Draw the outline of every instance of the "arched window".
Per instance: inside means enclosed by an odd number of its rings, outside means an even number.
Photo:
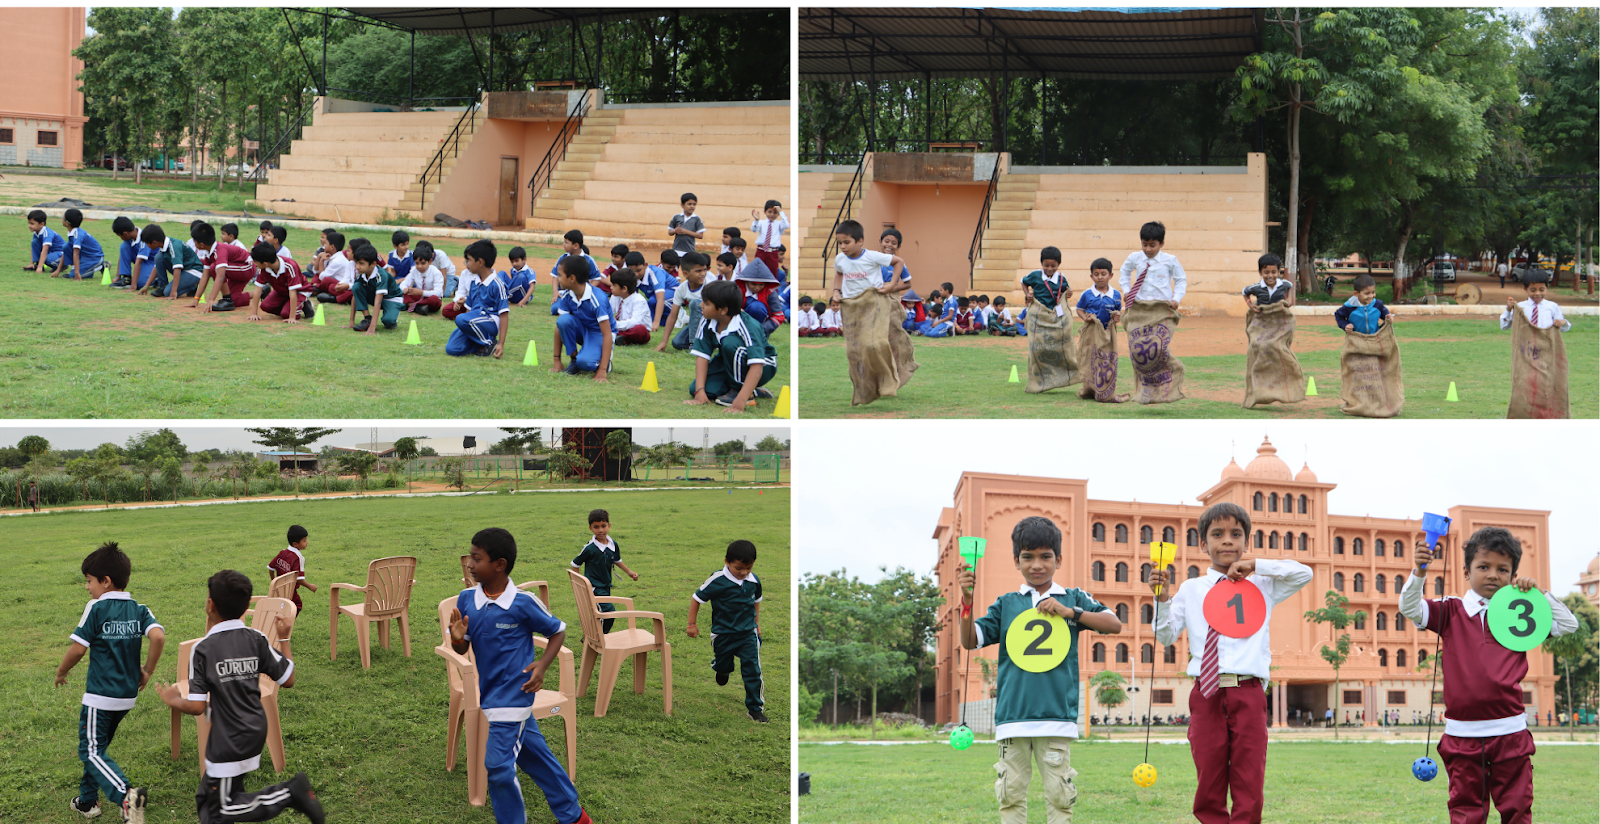
[[[1198,531],[1194,528],[1188,528],[1186,535],[1186,545],[1191,547],[1198,546]]]
[[[1141,605],[1140,611],[1141,619],[1141,623],[1148,625],[1153,623],[1153,608],[1151,604],[1147,603]]]
[[[1364,540],[1358,537],[1353,539],[1352,546],[1352,555],[1364,555]]]
[[[1278,496],[1275,492],[1269,494],[1268,501],[1268,511],[1273,512],[1278,512]]]
[[[1092,648],[1092,662],[1097,663],[1105,663],[1106,649],[1104,643],[1095,643]]]
[[[1403,591],[1404,583],[1404,578],[1400,575],[1395,575],[1393,579],[1393,590],[1397,595]]]
[[[1385,557],[1386,551],[1385,541],[1382,539],[1375,539],[1375,557]]]
[[[1354,628],[1357,630],[1365,630],[1365,618],[1359,614],[1354,620]]]
[[[1356,593],[1360,593],[1364,591],[1364,575],[1360,573],[1356,573],[1353,577],[1352,584],[1352,591]]]
[[[1177,582],[1177,572],[1174,564],[1169,564],[1166,568],[1168,575],[1168,581]]]
[[[1403,613],[1396,612],[1394,627],[1396,631],[1405,631],[1407,628],[1407,622]]]
[[[1128,568],[1126,563],[1122,562],[1118,562],[1115,567],[1115,582],[1124,583],[1128,582]]]
[[[1116,605],[1115,609],[1115,613],[1117,617],[1122,623],[1126,624],[1128,620],[1129,612],[1127,604],[1121,603]]]
[[[1254,493],[1252,501],[1253,503],[1252,509],[1255,511],[1262,511],[1263,507],[1264,495],[1258,491]]]
[[[1118,524],[1115,529],[1115,542],[1120,543],[1128,543],[1128,530],[1126,525]]]
[[[1098,522],[1092,525],[1092,540],[1099,542],[1105,542],[1105,527],[1103,523],[1098,523]]]
[[[1105,582],[1105,566],[1103,562],[1099,561],[1095,561],[1091,566],[1091,577],[1093,581],[1100,582]]]
[[[1434,593],[1435,597],[1444,597],[1444,582],[1442,576],[1434,578]]]
[[[1194,579],[1200,577],[1200,571],[1198,567],[1194,565],[1190,565],[1186,570],[1187,579]]]
[[[1149,583],[1153,568],[1151,564],[1147,563],[1141,565],[1141,570],[1140,574],[1141,578],[1141,583]]]
[[[1308,510],[1308,501],[1307,496],[1303,494],[1299,496],[1298,502],[1299,506],[1298,508],[1299,514],[1307,514]]]
[[[1170,664],[1176,663],[1176,650],[1175,645],[1168,645],[1164,648],[1163,657],[1163,663]]]
[[[1345,579],[1342,572],[1335,572],[1333,576],[1333,586],[1336,591],[1343,592],[1345,588]]]
[[[1294,511],[1293,493],[1284,492],[1283,497],[1283,512],[1287,515],[1292,515]]]
[[[1376,592],[1382,594],[1386,592],[1386,580],[1385,576],[1381,574],[1376,574],[1374,580]]]
[[[1152,645],[1147,643],[1141,646],[1141,663],[1154,663],[1154,650]]]
[[[1295,549],[1295,538],[1293,532],[1286,532],[1284,535],[1284,549],[1289,550]]]
[[[1378,657],[1380,666],[1387,667],[1388,665],[1388,655],[1387,650],[1379,648],[1378,653]]]
[[[1381,631],[1387,631],[1387,618],[1386,613],[1382,611],[1377,611],[1375,621],[1376,630]]]
[[[1302,551],[1309,551],[1309,538],[1307,533],[1302,532],[1300,535],[1300,540],[1299,549]]]
[[[1255,548],[1260,549],[1264,547],[1264,532],[1261,530],[1257,530],[1255,537]]]
[[[1420,666],[1426,664],[1428,657],[1425,650],[1418,650],[1418,665]]]
[[[1407,657],[1405,649],[1398,649],[1395,653],[1395,664],[1396,668],[1405,668],[1407,665]]]
[[[1129,663],[1129,650],[1127,644],[1119,643],[1116,647],[1115,653],[1116,657],[1116,663]]]
[[[1163,528],[1162,535],[1162,542],[1171,543],[1175,542],[1175,531],[1173,527],[1169,526]]]
[[[1145,525],[1140,528],[1140,542],[1143,544],[1148,544],[1154,542],[1153,531],[1149,525]]]
[[[1268,535],[1268,547],[1272,549],[1277,549],[1279,545],[1279,537],[1276,531]]]
[[[1334,554],[1341,555],[1345,554],[1345,543],[1342,536],[1336,536],[1334,539]]]

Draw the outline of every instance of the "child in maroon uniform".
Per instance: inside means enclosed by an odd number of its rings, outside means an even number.
[[[262,320],[264,313],[280,317],[287,323],[297,323],[300,316],[309,316],[312,303],[308,300],[307,285],[295,260],[279,258],[274,248],[267,244],[259,244],[249,252],[256,272],[256,282],[261,288],[252,303],[248,320]]]
[[[1522,553],[1520,542],[1502,527],[1484,527],[1475,532],[1463,547],[1469,589],[1464,598],[1423,599],[1426,579],[1422,566],[1435,559],[1431,548],[1419,541],[1414,554],[1414,568],[1400,596],[1400,611],[1417,625],[1442,635],[1445,729],[1437,747],[1449,778],[1448,808],[1451,824],[1487,823],[1490,798],[1505,824],[1531,823],[1532,787],[1531,756],[1536,749],[1528,728],[1520,683],[1528,673],[1527,653],[1509,650],[1496,640],[1487,626],[1486,604],[1502,586],[1510,585],[1523,592],[1539,587],[1534,578],[1516,575]],[[1546,591],[1543,595],[1552,609],[1552,637],[1576,631],[1578,622],[1564,603]]]
[[[297,614],[304,608],[297,590],[303,586],[313,592],[317,592],[317,587],[306,580],[304,552],[308,546],[308,532],[303,526],[293,525],[287,531],[288,546],[277,555],[268,565],[270,578],[275,578],[292,572],[297,574],[295,589],[291,597]],[[282,628],[285,656],[289,656],[293,622],[291,618]]]

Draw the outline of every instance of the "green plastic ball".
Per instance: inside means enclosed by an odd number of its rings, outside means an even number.
[[[950,744],[954,750],[964,750],[969,748],[974,742],[974,732],[964,724],[950,731]]]

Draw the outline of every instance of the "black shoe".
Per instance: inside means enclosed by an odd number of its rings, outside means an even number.
[[[333,303],[337,302],[336,297],[326,292],[316,293],[315,297],[316,301],[322,303]]]
[[[69,806],[71,810],[80,815],[86,819],[92,819],[101,815],[102,811],[98,803],[86,808],[80,806],[80,798],[75,797],[69,801]]]
[[[432,314],[434,310],[433,307],[424,305],[416,308],[415,313],[424,316]]]
[[[370,328],[372,321],[371,317],[367,317],[353,326],[353,331],[358,332],[365,332]]]
[[[752,397],[754,399],[773,399],[777,396],[773,392],[763,387],[757,387],[754,391]]]
[[[760,710],[752,710],[749,714],[752,719],[760,723],[769,723],[767,716]]]
[[[731,407],[737,398],[737,392],[731,392],[720,396],[715,399],[715,403],[724,407]]]
[[[222,312],[233,311],[237,308],[230,297],[224,297],[212,306],[212,311]]]
[[[716,672],[715,677],[716,683],[720,686],[724,686],[728,684],[731,672]]]
[[[317,799],[308,778],[304,772],[299,772],[288,782],[288,788],[291,794],[291,806],[304,814],[315,824],[324,824],[325,818],[323,807]]]

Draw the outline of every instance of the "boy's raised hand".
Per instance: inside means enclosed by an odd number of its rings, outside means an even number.
[[[1151,572],[1149,583],[1153,593],[1157,593],[1156,600],[1162,602],[1170,601],[1173,591],[1178,587],[1178,582],[1175,576],[1170,576],[1166,570],[1158,569]]]
[[[975,574],[973,568],[962,562],[959,567],[958,585],[962,592],[962,601],[964,605],[970,605],[972,602],[973,590],[975,583]]]
[[[1226,576],[1234,581],[1238,581],[1242,580],[1255,572],[1256,563],[1254,559],[1242,559],[1231,564]]]
[[[1516,301],[1514,297],[1507,297],[1507,307],[1508,311],[1514,310],[1516,307]]]
[[[1436,559],[1433,549],[1424,541],[1416,541],[1413,557],[1413,574],[1417,573],[1423,570],[1426,564],[1430,563]]]
[[[458,609],[453,608],[450,617],[450,635],[453,643],[461,643],[465,642],[468,626],[468,618],[460,613]]]
[[[1537,581],[1533,577],[1522,576],[1514,579],[1512,583],[1513,587],[1520,591],[1525,592],[1538,588]]]

